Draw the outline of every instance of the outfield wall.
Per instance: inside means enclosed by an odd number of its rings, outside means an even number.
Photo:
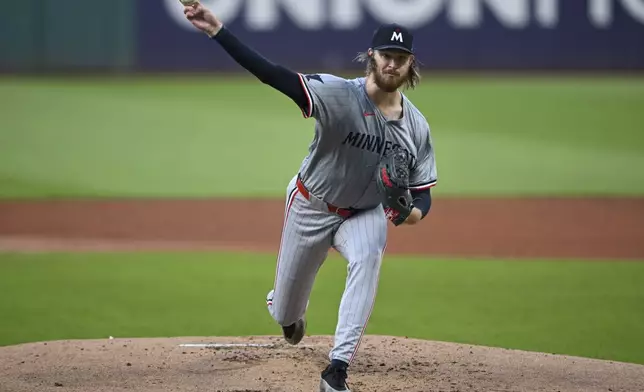
[[[303,69],[351,69],[359,66],[351,61],[357,51],[367,48],[372,31],[379,23],[393,21],[407,25],[415,31],[418,56],[426,68],[475,70],[479,69],[622,70],[644,70],[644,0],[305,0],[202,0],[204,4],[217,9],[222,19],[245,41],[276,62]],[[26,0],[19,3],[8,2],[0,12],[0,69],[7,71],[33,71],[101,69],[123,71],[214,71],[239,69],[220,48],[195,31],[183,18],[178,0],[115,0],[100,2],[86,2],[79,0]]]

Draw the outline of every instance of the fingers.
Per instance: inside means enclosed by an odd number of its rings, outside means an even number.
[[[193,18],[203,13],[203,9],[201,5],[197,3],[198,4],[188,5],[190,6],[185,6],[183,11],[185,16],[188,18]]]
[[[184,12],[187,10],[192,10],[199,11],[203,10],[203,5],[199,3],[192,3],[194,4],[184,5]]]

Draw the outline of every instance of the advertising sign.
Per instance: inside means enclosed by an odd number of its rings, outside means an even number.
[[[395,22],[405,25],[413,31],[419,60],[428,68],[453,69],[644,69],[644,0],[202,0],[239,38],[272,61],[297,69],[349,69],[361,66],[352,61],[357,52],[367,49],[373,31],[380,23]],[[142,69],[170,71],[240,69],[215,42],[196,30],[184,17],[181,4],[176,0],[162,0],[158,2],[139,0],[137,13],[138,65]]]

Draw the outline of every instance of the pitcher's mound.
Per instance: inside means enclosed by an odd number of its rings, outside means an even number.
[[[332,337],[306,337],[298,347],[289,346],[279,337],[212,338],[128,339],[84,340],[33,343],[0,348],[0,391],[81,391],[85,392],[106,391],[239,391],[318,392],[319,373],[326,364]],[[350,369],[349,384],[354,392],[377,391],[601,391],[644,391],[644,366],[639,365],[476,346],[379,336],[365,336],[359,355]]]

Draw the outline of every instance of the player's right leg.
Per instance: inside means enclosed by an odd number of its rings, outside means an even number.
[[[324,392],[347,391],[347,369],[354,359],[362,338],[375,303],[381,264],[386,246],[387,232],[387,221],[383,210],[380,206],[371,210],[365,211],[349,219],[341,224],[335,235],[334,246],[348,262],[348,270],[345,287],[340,304],[339,314],[333,348],[329,354],[330,363],[321,374],[320,391]]]
[[[277,263],[274,286],[267,296],[267,304],[270,313],[277,323],[284,328],[285,336],[290,343],[296,344],[302,336],[298,336],[292,341],[288,338],[288,334],[299,333],[303,334],[302,325],[305,312],[316,275],[327,256],[330,248],[334,229],[340,221],[338,216],[322,211],[311,206],[310,202],[299,193],[294,178],[287,188],[287,196],[283,229]]]

